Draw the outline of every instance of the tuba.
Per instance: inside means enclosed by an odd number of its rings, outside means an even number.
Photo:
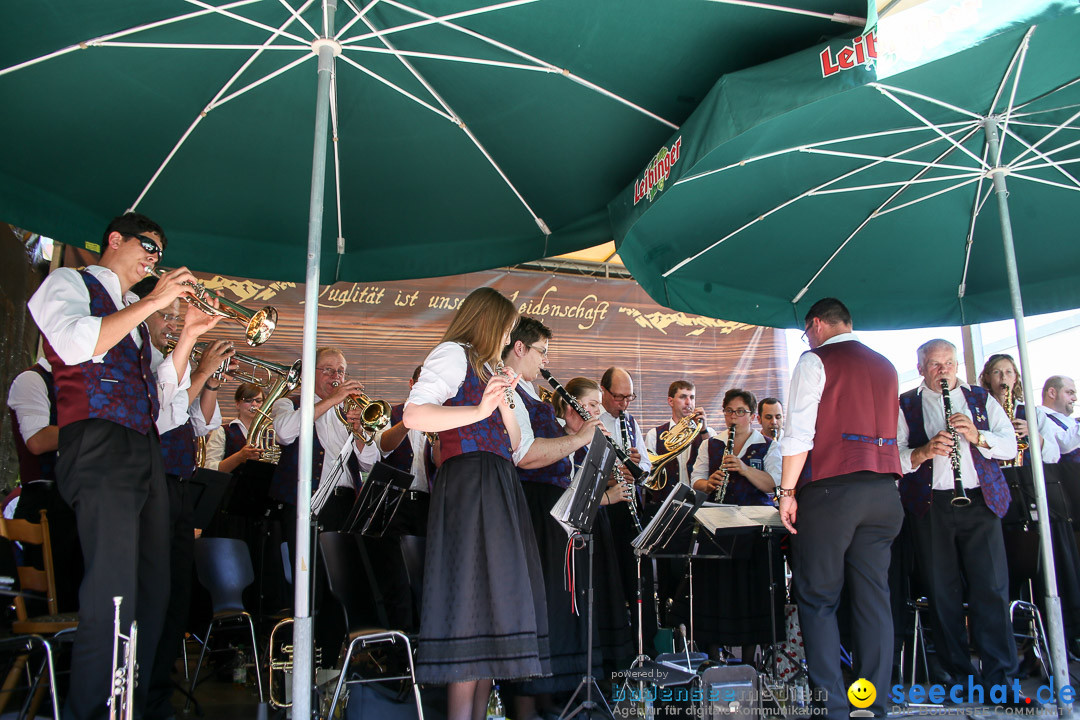
[[[253,311],[223,297],[199,283],[189,283],[192,288],[192,295],[182,296],[186,302],[207,315],[223,317],[232,320],[245,328],[245,334],[248,344],[252,346],[261,345],[269,339],[276,327],[278,316],[277,310],[271,306],[267,306],[257,311]],[[167,271],[163,269],[155,267],[148,270],[149,274],[159,278]],[[208,299],[216,299],[220,307],[214,307]]]
[[[348,395],[344,402],[335,408],[335,412],[340,422],[348,428],[353,435],[368,445],[373,444],[375,433],[389,424],[391,415],[391,406],[383,400],[371,400],[365,393]],[[351,410],[361,410],[361,429],[357,431],[346,417]],[[340,384],[335,381],[334,388]]]
[[[649,453],[648,458],[652,464],[650,474],[643,484],[647,489],[655,491],[662,490],[666,485],[668,475],[664,472],[660,472],[663,467],[685,450],[704,429],[704,422],[698,420],[695,415],[684,417],[676,424],[659,435],[657,443],[662,443],[664,447],[671,448],[667,453],[656,455]]]
[[[1011,425],[1015,418],[1016,404],[1012,387],[1007,384],[1002,384],[1001,389],[1003,393],[1003,400],[1002,405]],[[1017,454],[1015,458],[1001,462],[1002,466],[1007,467],[1021,467],[1023,464],[1023,454],[1029,447],[1028,443],[1020,438],[1019,433],[1017,436]]]

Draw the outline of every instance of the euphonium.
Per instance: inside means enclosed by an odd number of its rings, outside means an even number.
[[[662,490],[666,486],[667,474],[660,471],[664,466],[676,457],[691,444],[704,428],[704,422],[698,420],[695,414],[681,418],[679,422],[658,436],[658,446],[669,448],[667,453],[656,455],[648,452],[648,458],[652,464],[649,477],[643,482],[644,487],[654,491]]]
[[[278,314],[274,307],[268,305],[257,311],[253,311],[227,299],[199,283],[189,283],[194,294],[182,296],[185,301],[205,314],[227,318],[243,326],[248,344],[252,346],[260,345],[268,340],[276,327]],[[147,269],[149,273],[159,278],[167,271],[163,269],[155,267]],[[216,299],[220,307],[214,307],[208,299]]]
[[[109,708],[109,720],[132,720],[134,707],[134,690],[137,683],[136,649],[137,637],[137,623],[132,621],[128,636],[121,633],[120,608],[122,597],[114,595],[114,632],[112,656],[112,667],[110,695],[106,702]]]
[[[286,397],[299,386],[301,373],[301,361],[297,360],[285,373],[280,375],[278,379],[270,389],[266,391],[263,403],[255,412],[253,421],[248,433],[248,444],[260,448],[266,448],[266,434],[272,431],[271,427],[272,419],[271,415],[273,404],[278,400]]]
[[[1012,387],[1007,384],[1002,384],[1001,388],[1003,393],[1003,407],[1011,425],[1015,418],[1015,400]],[[1021,467],[1023,463],[1023,454],[1029,447],[1028,443],[1017,434],[1017,456],[1011,460],[1002,461],[1002,465],[1008,467]]]
[[[374,440],[375,433],[390,423],[391,409],[388,403],[383,400],[371,400],[365,393],[348,395],[344,402],[335,408],[335,412],[340,422],[346,426],[354,436],[360,439],[366,444],[370,445]],[[347,414],[353,410],[361,410],[360,430],[355,429],[352,424],[347,418]],[[336,387],[341,384],[335,381],[332,385]]]

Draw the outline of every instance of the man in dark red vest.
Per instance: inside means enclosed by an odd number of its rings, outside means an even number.
[[[788,416],[781,447],[783,465],[779,501],[781,519],[793,535],[793,576],[810,677],[816,700],[832,718],[847,717],[850,709],[841,668],[841,646],[836,611],[845,582],[859,609],[853,616],[855,674],[872,682],[878,695],[869,709],[883,718],[892,665],[892,626],[888,580],[891,544],[901,528],[903,514],[895,484],[901,470],[896,441],[896,419],[899,413],[897,372],[888,360],[857,341],[848,309],[838,300],[830,297],[816,302],[805,315],[805,336],[812,350],[803,354],[793,371],[788,400]]]
[[[81,271],[63,267],[50,274],[27,304],[43,335],[45,353],[54,371],[58,414],[58,458],[55,472],[60,493],[76,514],[86,571],[80,589],[80,620],[72,652],[70,689],[64,711],[65,718],[103,718],[112,682],[113,596],[122,596],[121,621],[125,632],[134,618],[138,621],[138,662],[144,669],[151,667],[169,594],[168,539],[168,502],[158,436],[154,424],[159,408],[158,390],[151,369],[150,339],[142,323],[151,313],[167,308],[179,296],[190,292],[194,276],[183,268],[166,273],[153,291],[141,300],[128,291],[158,263],[167,242],[161,227],[143,215],[129,213],[112,220],[102,237],[100,262]],[[141,684],[135,690],[136,715],[145,701],[147,685]]]
[[[989,686],[1006,684],[1017,670],[1017,654],[1009,612],[1009,578],[1001,523],[1012,498],[998,461],[1017,456],[1016,434],[1001,405],[982,387],[958,382],[956,347],[949,341],[935,338],[918,348],[918,369],[925,382],[900,396],[901,415],[897,436],[904,475],[900,483],[900,496],[912,527],[918,563],[925,580],[934,619],[936,651],[943,668],[958,682],[967,683],[970,675],[987,690],[981,702],[993,703]],[[963,603],[968,600],[971,636],[980,656],[981,674],[972,666]],[[970,504],[953,506],[957,473]],[[948,382],[951,416],[946,417],[941,381]],[[954,437],[945,427],[948,420],[956,434],[956,470],[952,460]],[[1007,699],[1015,702],[1010,689]]]

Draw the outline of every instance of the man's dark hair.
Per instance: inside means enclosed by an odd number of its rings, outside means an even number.
[[[843,324],[848,325],[852,324],[851,314],[845,305],[839,300],[835,298],[823,298],[814,303],[807,312],[804,321],[804,325],[808,325],[813,319],[817,318],[829,325]]]
[[[155,222],[140,213],[128,212],[113,219],[106,228],[102,240],[102,256],[108,250],[108,237],[113,232],[118,232],[123,235],[130,236],[149,233],[156,233],[160,238],[162,251],[167,247],[167,238],[162,228]]]
[[[527,348],[541,339],[551,340],[552,331],[540,321],[527,316],[522,316],[519,320],[511,335],[509,344],[504,347],[501,356],[504,360],[508,356],[515,343],[521,341]]]
[[[423,365],[418,365],[414,370],[412,375],[412,379],[414,382],[418,381]]]
[[[147,276],[136,283],[130,288],[130,292],[134,293],[141,299],[147,297],[154,289],[158,282],[158,278],[153,276]]]
[[[724,396],[723,403],[723,407],[727,407],[732,400],[737,398],[743,400],[752,413],[757,405],[756,399],[752,392],[739,388],[734,388],[727,391]]]
[[[668,389],[668,398],[674,398],[678,391],[683,389],[690,390],[694,390],[695,386],[693,382],[679,379],[671,383]]]
[[[600,383],[601,387],[609,391],[610,393],[611,384],[614,372],[619,368],[613,366],[606,369],[602,376]]]
[[[778,399],[774,397],[766,397],[759,402],[757,408],[757,412],[760,417],[763,413],[763,409],[765,405],[770,404],[779,404],[782,408],[782,402]]]

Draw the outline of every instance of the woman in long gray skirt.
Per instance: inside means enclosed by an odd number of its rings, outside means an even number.
[[[430,503],[417,674],[418,683],[448,685],[448,720],[483,719],[492,678],[522,679],[550,674],[546,605],[539,559],[528,510],[511,458],[521,432],[510,404],[516,379],[492,369],[519,316],[511,302],[492,288],[480,288],[466,297],[439,344],[426,359],[404,409],[403,421],[409,429],[439,433],[442,464],[435,479]]]

